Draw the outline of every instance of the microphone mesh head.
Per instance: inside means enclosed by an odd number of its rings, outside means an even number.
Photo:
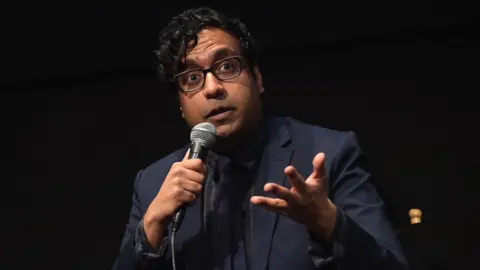
[[[216,140],[216,129],[214,125],[208,122],[204,122],[194,126],[191,132],[190,137],[190,138],[192,142],[198,142],[201,144],[205,147],[209,148],[214,145],[214,144]]]

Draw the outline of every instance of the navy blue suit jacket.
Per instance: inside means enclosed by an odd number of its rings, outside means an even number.
[[[407,264],[396,236],[384,212],[383,203],[370,181],[371,174],[364,167],[364,157],[353,132],[342,132],[303,123],[291,118],[270,118],[269,126],[268,144],[263,152],[258,174],[260,178],[288,187],[290,184],[283,171],[286,166],[292,165],[305,177],[312,172],[312,160],[317,153],[324,152],[326,156],[325,166],[328,177],[329,198],[336,204],[338,210],[335,228],[329,245],[323,243],[303,226],[288,218],[263,209],[258,209],[259,213],[252,234],[251,252],[252,256],[251,269],[255,270],[266,269],[283,270],[312,269],[406,269]],[[150,203],[157,194],[172,164],[184,157],[187,148],[182,148],[152,164],[138,173],[134,183],[134,191],[129,221],[126,228],[119,254],[112,269],[171,269],[171,252],[167,240],[160,251],[150,251],[141,235],[139,224]],[[177,269],[202,269],[202,252],[207,252],[200,240],[202,215],[199,203],[194,203],[188,209],[176,239]]]

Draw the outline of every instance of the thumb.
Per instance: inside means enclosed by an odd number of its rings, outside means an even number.
[[[189,156],[190,151],[190,147],[186,152],[185,157],[184,155],[183,161],[187,160]]]
[[[325,155],[324,153],[318,153],[314,158],[312,162],[313,166],[313,171],[310,177],[316,179],[322,179],[325,175],[325,169],[324,165]]]

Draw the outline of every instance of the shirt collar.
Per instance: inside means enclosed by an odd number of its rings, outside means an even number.
[[[236,151],[232,153],[227,155],[223,155],[215,152],[213,150],[209,152],[209,158],[211,158],[218,162],[225,163],[225,164],[231,162],[242,167],[244,167],[251,171],[254,165],[256,160],[261,156],[262,150],[265,145],[266,140],[268,136],[267,123],[268,119],[262,119],[262,122],[252,136]]]

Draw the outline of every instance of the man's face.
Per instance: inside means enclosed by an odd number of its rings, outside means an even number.
[[[209,71],[205,76],[203,87],[195,91],[189,92],[179,92],[179,99],[182,112],[182,116],[190,127],[203,122],[210,122],[217,128],[217,137],[226,138],[241,131],[248,131],[251,126],[257,123],[261,115],[261,103],[260,94],[263,93],[262,79],[258,67],[251,70],[245,60],[242,60],[241,72],[233,78],[222,81]],[[213,66],[217,73],[229,74],[234,66],[232,61],[222,62],[222,60],[241,55],[241,48],[239,40],[234,36],[227,32],[217,28],[206,28],[198,33],[198,44],[187,53],[184,71],[200,68],[204,69]],[[182,82],[186,84],[194,84],[202,75],[198,72],[182,78]]]

